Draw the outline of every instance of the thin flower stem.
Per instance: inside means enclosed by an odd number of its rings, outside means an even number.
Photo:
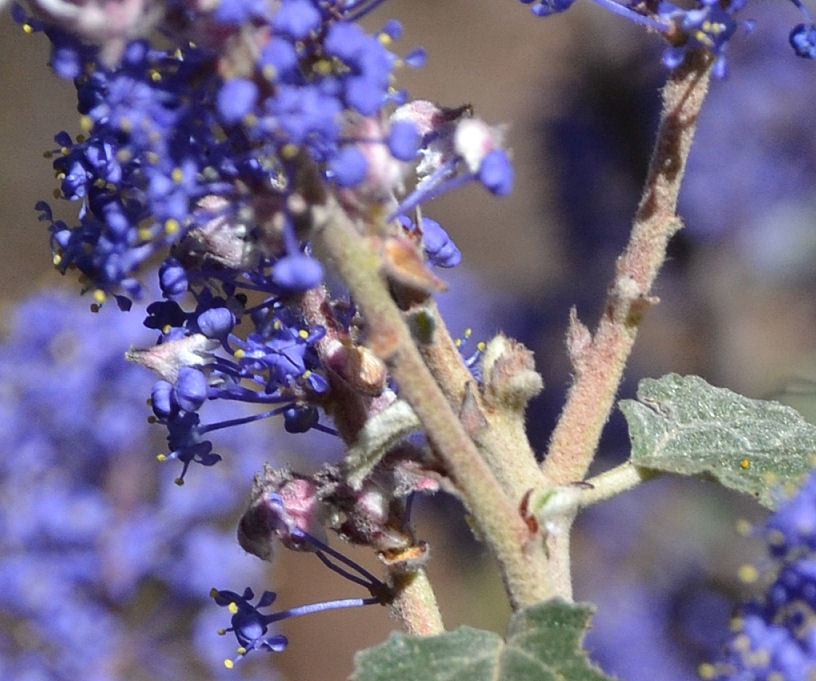
[[[375,597],[367,598],[355,598],[313,603],[273,613],[265,617],[265,620],[270,623],[293,617],[334,609],[354,607],[358,607],[366,605],[371,605],[380,603],[380,599]]]
[[[373,585],[369,580],[366,580],[348,571],[332,562],[321,550],[314,552],[324,565],[331,570],[342,576],[346,579],[352,582],[369,589],[377,585]]]
[[[676,214],[677,200],[700,109],[707,93],[713,56],[702,50],[689,50],[682,64],[672,72],[662,93],[663,105],[656,141],[642,197],[636,212],[629,243],[617,262],[615,276],[609,290],[605,309],[594,336],[572,315],[567,336],[575,377],[565,405],[552,436],[542,470],[552,484],[562,485],[583,480],[597,449],[602,430],[612,410],[625,365],[634,343],[642,313],[657,300],[649,297],[650,289],[665,258],[668,241],[682,224]],[[546,537],[555,592],[571,600],[570,531],[575,512],[561,516],[552,523],[555,530]]]
[[[382,582],[367,570],[357,563],[306,532],[296,528],[291,534],[302,538],[307,541],[320,550],[348,566],[357,572],[363,577],[369,581],[369,585],[374,585],[381,586]]]
[[[535,603],[552,596],[543,547],[533,540],[518,508],[507,496],[474,445],[418,351],[408,327],[391,295],[380,271],[381,257],[369,241],[360,234],[339,206],[331,203],[324,207],[314,208],[313,240],[318,250],[326,254],[340,273],[366,320],[369,342],[373,351],[387,363],[403,397],[415,411],[435,451],[443,458],[452,479],[463,495],[465,502],[486,542],[492,549],[499,563],[511,602],[516,608]]]

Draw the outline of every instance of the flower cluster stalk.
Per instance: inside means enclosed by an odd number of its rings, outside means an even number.
[[[345,281],[367,322],[368,339],[371,347],[388,365],[392,375],[400,387],[400,393],[416,412],[434,449],[442,458],[469,511],[473,515],[477,527],[497,558],[512,605],[516,608],[542,601],[553,595],[549,583],[546,557],[542,546],[530,539],[530,531],[519,511],[505,493],[464,428],[418,351],[410,331],[390,293],[380,272],[381,260],[375,249],[336,206],[329,203],[327,207],[314,209],[314,240],[319,249],[326,253]]]

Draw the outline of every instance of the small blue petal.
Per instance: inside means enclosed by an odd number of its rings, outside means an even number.
[[[346,146],[341,149],[327,164],[327,169],[339,187],[349,187],[354,186],[362,182],[366,178],[367,164],[366,158],[360,150],[354,147]]]
[[[514,175],[512,164],[504,151],[500,150],[493,150],[486,155],[482,161],[478,173],[479,179],[486,188],[494,194],[502,197],[511,191],[513,185]]]
[[[199,370],[192,367],[182,367],[179,371],[175,389],[175,393],[176,401],[181,409],[191,412],[198,410],[207,398],[207,380],[205,375]]]
[[[280,33],[288,35],[297,40],[305,38],[320,25],[321,17],[320,13],[309,0],[289,0],[284,2],[272,20],[272,27]]]
[[[789,41],[797,56],[809,59],[816,59],[816,25],[812,24],[798,24],[791,32],[789,36]]]
[[[421,137],[418,130],[414,124],[409,121],[395,121],[389,129],[387,143],[392,155],[399,160],[408,161],[416,157],[421,143]]]
[[[285,289],[295,292],[305,291],[316,286],[323,280],[323,266],[315,259],[302,254],[286,255],[277,261],[273,267],[272,274],[275,283]]]
[[[258,95],[258,86],[250,80],[239,78],[234,78],[224,83],[217,95],[217,109],[224,121],[230,124],[237,123],[254,108]]]

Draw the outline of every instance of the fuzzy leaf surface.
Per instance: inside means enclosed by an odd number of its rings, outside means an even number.
[[[639,384],[636,400],[622,400],[618,405],[627,419],[632,446],[631,459],[637,466],[666,472],[712,478],[729,488],[754,496],[764,506],[774,508],[814,465],[816,454],[816,427],[806,422],[797,411],[778,402],[750,399],[729,390],[712,386],[699,377],[669,374],[659,379],[643,379]]]
[[[586,604],[569,604],[560,600],[551,600],[520,610],[511,617],[506,641],[494,633],[463,626],[454,631],[431,637],[417,637],[396,631],[382,644],[358,653],[355,659],[355,670],[349,681],[611,681],[588,658],[581,645],[593,608]]]

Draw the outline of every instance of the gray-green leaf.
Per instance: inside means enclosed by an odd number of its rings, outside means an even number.
[[[638,386],[637,400],[622,400],[619,405],[627,420],[632,444],[631,459],[636,465],[665,472],[711,477],[727,487],[752,495],[768,508],[774,508],[784,496],[781,492],[797,485],[803,475],[814,467],[816,451],[816,427],[808,423],[793,409],[775,402],[750,399],[725,389],[713,387],[698,377],[669,374],[659,379],[643,379]]]
[[[358,653],[355,658],[355,670],[350,681],[611,681],[587,657],[581,645],[592,611],[591,605],[571,604],[558,600],[551,600],[519,611],[511,617],[506,641],[494,633],[463,626],[454,631],[431,637],[416,637],[401,633],[393,633],[384,643]]]

